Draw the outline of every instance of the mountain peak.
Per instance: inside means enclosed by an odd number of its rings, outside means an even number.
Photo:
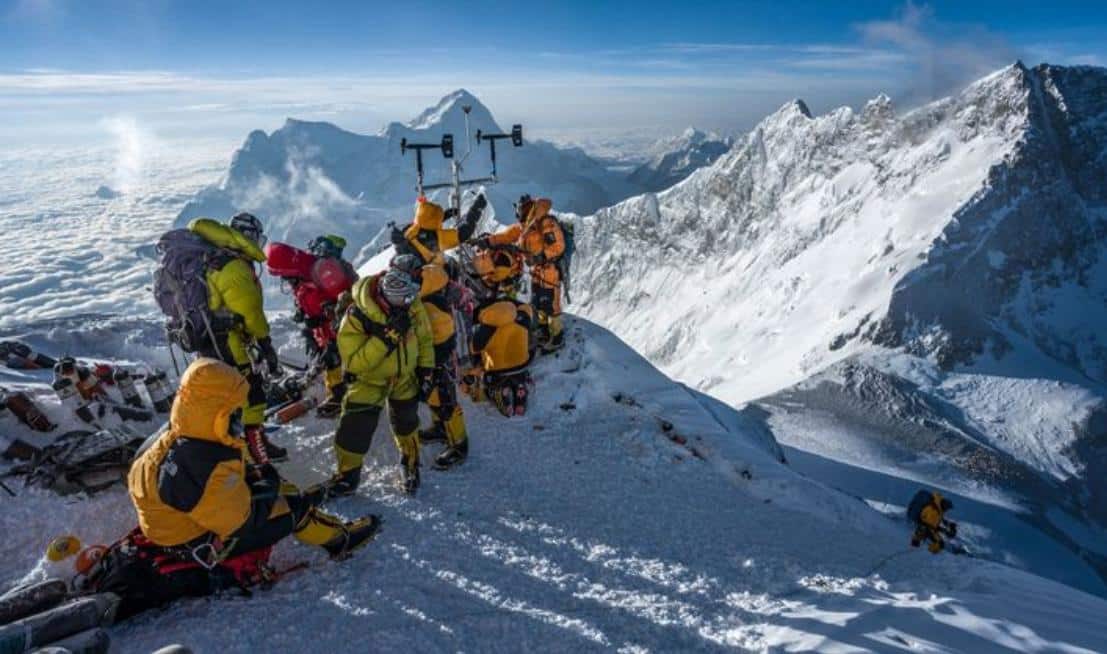
[[[429,107],[408,123],[407,127],[411,129],[427,129],[464,124],[464,107],[470,107],[470,121],[474,128],[480,128],[487,129],[494,126],[498,131],[495,121],[487,107],[474,95],[465,89],[458,89],[441,98],[434,106]]]

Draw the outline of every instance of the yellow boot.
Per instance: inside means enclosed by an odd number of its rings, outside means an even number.
[[[296,538],[304,543],[323,547],[332,557],[337,559],[346,557],[354,550],[364,545],[375,536],[380,527],[379,516],[371,515],[352,521],[346,522],[312,507],[293,531]]]
[[[353,494],[359,485],[362,467],[365,455],[347,451],[336,444],[335,449],[337,464],[337,472],[327,484],[328,488],[327,497],[339,497]]]
[[[466,460],[468,453],[468,438],[463,413],[459,405],[444,424],[448,446],[434,458],[434,469],[445,470],[460,464]]]
[[[403,491],[409,495],[414,494],[420,485],[419,464],[419,458],[420,450],[419,446],[418,431],[400,435],[393,435],[400,454],[401,474],[401,486]]]

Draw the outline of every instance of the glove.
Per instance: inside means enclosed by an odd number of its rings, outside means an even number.
[[[958,528],[956,523],[947,520],[946,527],[947,533],[950,538],[956,538]]]
[[[411,328],[411,318],[408,310],[403,309],[390,316],[388,322],[388,327],[398,334],[403,335]]]
[[[529,329],[531,325],[531,320],[530,316],[526,313],[522,311],[516,311],[515,320],[514,318],[515,323],[527,329]]]
[[[398,228],[394,223],[392,226],[392,230],[390,235],[390,239],[393,245],[399,246],[406,243],[407,241],[403,231]]]
[[[475,246],[482,249],[487,249],[491,246],[489,234],[483,234],[475,238],[470,242]]]
[[[301,323],[305,321],[306,317],[302,310],[298,309],[292,316],[292,321],[296,323]]]
[[[278,376],[281,372],[281,366],[278,355],[272,344],[270,336],[257,340],[257,344],[260,350],[267,367],[268,371],[271,376]]]
[[[479,194],[470,207],[469,212],[483,212],[487,205],[487,200],[484,193]]]
[[[452,207],[445,209],[444,214],[444,220],[448,220],[456,217],[458,213],[457,210]]]
[[[539,253],[532,256],[532,260],[533,264],[537,265],[541,265],[546,263],[547,259],[544,253]]]
[[[434,368],[424,367],[417,367],[415,371],[416,378],[419,386],[419,400],[425,402],[429,399],[435,388],[434,377]]]

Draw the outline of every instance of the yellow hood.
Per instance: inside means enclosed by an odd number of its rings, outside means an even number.
[[[234,446],[237,442],[228,432],[230,414],[245,404],[249,388],[246,379],[230,365],[211,358],[200,358],[191,364],[183,376],[170,416],[170,431],[175,434]]]
[[[442,207],[432,202],[423,200],[417,203],[414,222],[420,229],[427,230],[441,230],[444,220],[444,211]]]
[[[199,218],[189,222],[188,229],[197,234],[213,245],[235,251],[253,261],[262,262],[266,261],[266,256],[256,243],[237,230],[211,219],[205,218]]]

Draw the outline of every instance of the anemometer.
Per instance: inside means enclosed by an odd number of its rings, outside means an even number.
[[[476,132],[476,143],[488,142],[491,164],[490,176],[468,179],[461,179],[464,163],[472,153],[469,118],[472,105],[463,105],[462,109],[465,117],[466,143],[466,152],[459,158],[454,158],[454,143],[453,134],[445,133],[439,143],[409,143],[405,137],[400,140],[401,155],[412,149],[416,156],[417,180],[416,190],[421,198],[426,192],[446,188],[451,188],[449,204],[460,215],[461,192],[462,188],[481,184],[495,184],[498,180],[496,149],[496,141],[510,139],[512,146],[519,147],[523,146],[522,124],[513,125],[510,133],[485,133],[480,130]],[[431,184],[426,184],[424,178],[423,151],[439,150],[444,158],[451,160],[451,181]]]

